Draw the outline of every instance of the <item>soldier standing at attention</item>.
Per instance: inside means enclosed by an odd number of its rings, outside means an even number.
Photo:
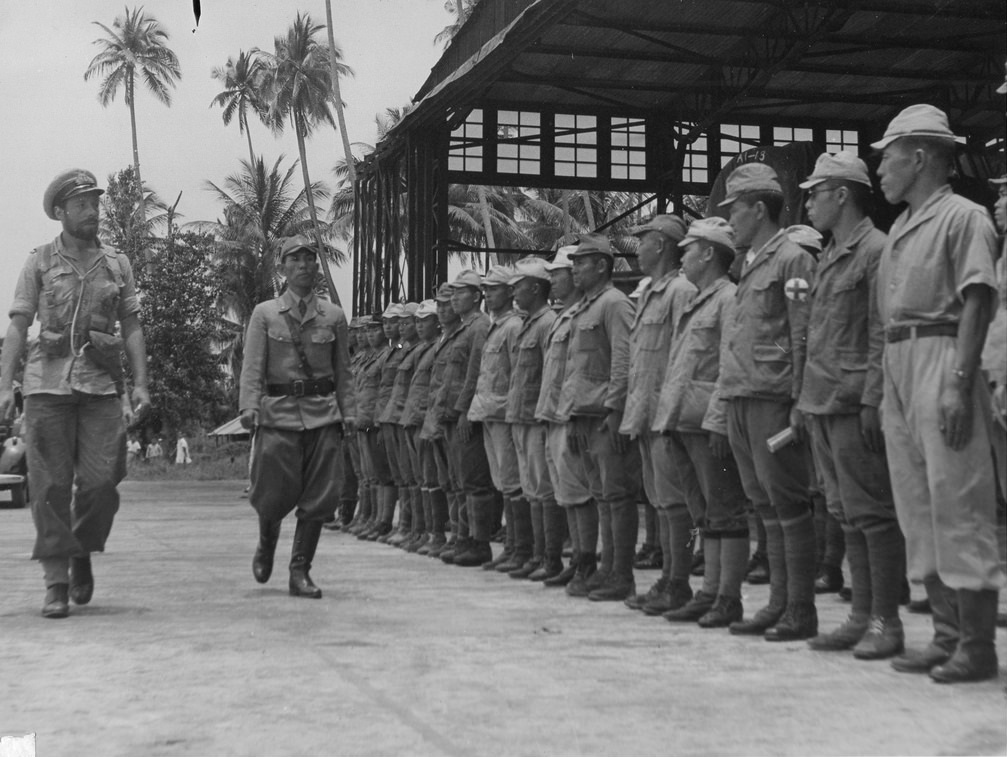
[[[547,464],[545,424],[536,421],[534,415],[540,393],[548,334],[557,317],[549,306],[550,276],[541,257],[529,256],[518,261],[511,279],[515,303],[523,314],[520,326],[511,348],[511,372],[507,398],[506,417],[515,447],[523,495],[531,504],[532,519],[531,523],[536,549],[541,549],[542,564],[527,577],[534,581],[554,579],[563,571],[562,548],[566,532],[566,515],[556,502]]]
[[[741,587],[749,552],[747,500],[727,438],[725,404],[716,397],[714,390],[719,371],[720,345],[724,325],[734,312],[736,287],[727,276],[735,257],[733,230],[722,218],[712,217],[694,222],[679,245],[684,249],[681,265],[684,276],[699,290],[684,311],[673,335],[666,377],[661,388],[652,429],[667,435],[671,457],[668,463],[677,473],[696,527],[703,530],[704,550],[703,588],[681,608],[662,613],[668,621],[694,621],[704,628],[724,627],[742,619]]]
[[[545,457],[550,480],[557,503],[564,510],[572,547],[571,562],[560,574],[543,582],[546,587],[565,586],[568,596],[584,597],[588,595],[587,582],[596,573],[599,518],[596,503],[592,500],[586,473],[579,457],[571,447],[566,424],[557,411],[563,384],[571,330],[571,312],[583,293],[573,284],[571,254],[577,246],[572,245],[559,248],[551,262],[544,264],[550,278],[550,297],[562,307],[548,332],[543,362],[541,387],[534,413],[535,419],[546,426]],[[581,554],[581,544],[590,544],[589,549]]]
[[[885,238],[868,217],[872,187],[866,164],[850,152],[820,155],[810,178],[799,186],[808,191],[807,207],[810,221],[822,232],[831,232],[831,240],[821,254],[812,287],[806,361],[797,409],[805,416],[817,470],[823,481],[827,508],[843,529],[852,582],[852,610],[841,627],[808,641],[813,650],[852,650],[858,659],[879,659],[900,653],[903,647],[903,631],[897,608],[904,575],[904,542],[895,513],[879,415],[883,384],[882,357],[884,335],[876,304],[877,269]]]
[[[287,283],[287,291],[279,297],[255,306],[246,334],[239,400],[241,423],[246,429],[258,428],[255,436],[249,500],[259,515],[260,539],[253,561],[253,575],[261,584],[269,580],[282,519],[294,510],[297,520],[290,562],[289,593],[294,596],[320,598],[322,593],[309,576],[323,521],[335,511],[342,482],[343,435],[355,433],[355,401],[349,364],[348,327],[341,307],[315,296],[313,288],[318,273],[317,248],[308,237],[298,236],[285,240],[280,253],[280,270]]]
[[[770,575],[770,602],[750,619],[731,624],[730,631],[736,634],[763,634],[769,642],[810,638],[817,633],[817,615],[814,602],[815,560],[815,536],[810,497],[808,453],[800,438],[800,430],[792,428],[791,410],[800,390],[809,306],[807,294],[814,267],[814,257],[789,239],[779,224],[785,198],[775,170],[762,163],[748,163],[734,170],[727,180],[727,196],[720,206],[728,208],[737,246],[748,247],[736,293],[736,307],[723,329],[718,395],[727,402],[728,435],[746,493],[765,524]],[[799,441],[771,453],[766,439],[790,427]]]
[[[364,320],[365,335],[371,352],[361,364],[357,383],[358,437],[361,454],[361,462],[365,478],[364,486],[368,493],[362,520],[352,532],[359,539],[366,539],[371,532],[378,528],[383,510],[384,496],[382,482],[389,477],[387,460],[379,429],[376,423],[378,395],[383,364],[390,350],[380,314],[374,314]]]
[[[874,148],[883,151],[878,174],[886,201],[908,204],[889,231],[878,272],[878,305],[885,330],[883,422],[897,514],[906,540],[909,580],[924,584],[931,605],[935,634],[927,649],[907,652],[891,661],[899,672],[928,672],[933,680],[946,683],[981,680],[998,676],[995,630],[999,591],[1004,582],[998,554],[994,476],[985,417],[990,407],[988,388],[979,371],[980,354],[996,301],[995,256],[996,234],[986,209],[953,193],[947,181],[954,168],[955,139],[944,112],[930,105],[912,105],[897,115]]]
[[[42,613],[48,619],[68,616],[70,600],[79,605],[88,604],[95,590],[90,553],[103,551],[120,501],[116,488],[126,473],[126,427],[134,415],[123,385],[121,354],[124,347],[134,376],[132,399],[137,411],[150,404],[147,388],[146,356],[132,271],[128,259],[98,240],[100,190],[92,172],[76,169],[57,176],[44,192],[43,205],[47,217],[62,223],[62,231],[53,241],[33,250],[18,278],[0,365],[0,420],[6,419],[14,406],[13,378],[26,344],[27,330],[37,315],[42,330],[29,347],[23,386],[28,469],[32,513],[37,535],[31,558],[41,561],[47,590]],[[114,333],[118,322],[122,338]]]
[[[585,235],[571,255],[573,280],[584,294],[572,311],[571,335],[563,384],[557,411],[560,418],[568,421],[568,437],[587,472],[592,496],[598,504],[599,528],[603,534],[600,578],[587,597],[594,601],[621,601],[635,594],[633,565],[639,518],[637,506],[641,472],[639,452],[620,431],[625,404],[629,369],[629,333],[634,309],[628,297],[613,286],[611,279],[615,257],[609,240],[601,235]],[[581,554],[595,547],[581,543]]]
[[[680,274],[682,250],[678,245],[686,236],[686,224],[675,215],[657,215],[648,223],[632,231],[639,240],[637,255],[641,271],[650,278],[640,293],[629,337],[629,371],[626,403],[620,431],[638,446],[642,467],[644,491],[657,512],[659,541],[662,558],[661,576],[647,593],[635,594],[626,600],[627,606],[655,615],[680,608],[692,598],[689,581],[692,559],[692,519],[686,503],[688,494],[683,488],[673,465],[670,438],[651,430],[661,388],[665,378],[672,335],[682,314],[696,292],[696,287]]]

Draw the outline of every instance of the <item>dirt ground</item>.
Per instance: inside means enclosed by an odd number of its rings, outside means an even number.
[[[999,681],[949,687],[893,672],[886,662],[860,663],[845,653],[812,653],[803,642],[776,644],[643,616],[620,605],[569,599],[560,591],[476,569],[463,569],[343,535],[324,533],[312,574],[325,593],[320,602],[288,597],[285,569],[293,523],[285,523],[274,579],[264,587],[254,583],[249,566],[256,537],[255,519],[238,482],[128,482],[121,487],[123,502],[106,554],[95,557],[96,593],[93,601],[64,620],[43,620],[39,614],[44,593],[39,566],[28,559],[34,531],[27,510],[0,509],[0,737],[36,733],[38,755],[447,755],[451,757],[526,755],[827,755],[1007,754],[1004,665]],[[825,629],[841,622],[849,608],[835,596],[819,597],[820,622]],[[930,637],[929,616],[906,615],[908,643],[922,646]],[[767,587],[746,587],[745,606],[749,615],[765,603]],[[636,580],[644,589],[657,577],[653,571],[639,571]],[[997,631],[1001,661],[1007,660],[1007,634]]]

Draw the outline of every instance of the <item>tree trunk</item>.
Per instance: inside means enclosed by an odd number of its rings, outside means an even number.
[[[346,126],[335,53],[335,44],[331,4],[331,0],[326,0],[327,35],[330,52],[330,70],[332,94],[337,116],[337,120],[343,146],[349,181],[355,197],[356,188],[355,184],[356,178],[355,165]]]
[[[313,199],[307,163],[304,136],[302,125],[302,116],[295,110],[291,116],[297,140],[303,179],[308,206],[318,250],[318,261],[325,277],[330,294],[331,301],[337,305],[341,304],[329,267],[321,232],[317,216],[317,210]]]
[[[255,159],[250,136],[250,132],[248,128],[247,117],[243,111],[239,116],[239,125],[243,126],[244,131],[247,139],[250,159],[250,166],[254,171],[255,165]]]
[[[586,189],[580,193],[582,197],[583,201],[588,229],[593,233],[596,227],[594,214],[589,193]]]
[[[496,247],[494,232],[493,231],[485,187],[481,185],[477,185],[477,191],[482,219],[488,247],[492,249]],[[486,269],[488,269],[490,261],[499,257],[494,253],[488,253],[484,264]]]
[[[137,132],[135,114],[135,105],[134,96],[135,92],[133,72],[131,70],[126,81],[127,99],[130,115],[134,171],[137,184],[139,214],[141,221],[141,226],[145,227],[146,217],[145,212],[145,205],[138,152]],[[145,235],[146,229],[142,228]]]

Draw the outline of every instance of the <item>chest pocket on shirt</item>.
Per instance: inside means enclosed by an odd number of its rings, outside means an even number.
[[[528,368],[532,368],[536,366],[541,362],[540,343],[537,337],[523,340],[519,346],[517,359],[519,367]]]
[[[782,282],[778,279],[772,279],[753,283],[753,296],[758,314],[764,316],[778,316],[785,310],[786,300],[784,295]]]
[[[605,338],[600,321],[585,321],[577,324],[577,339],[575,344],[571,344],[571,348],[580,353],[584,373],[587,377],[599,379],[607,379],[609,374]]]
[[[639,337],[638,348],[643,351],[653,352],[661,350],[667,345],[670,329],[667,319],[660,314],[647,314],[641,318],[639,329]]]
[[[718,349],[719,343],[719,334],[718,323],[716,319],[707,318],[705,319],[697,319],[691,323],[688,346],[691,351],[700,352],[711,352]]]

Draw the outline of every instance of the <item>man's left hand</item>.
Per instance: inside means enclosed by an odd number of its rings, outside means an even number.
[[[458,419],[456,424],[459,440],[463,443],[468,443],[471,438],[471,423],[466,415],[461,415]]]
[[[624,454],[627,450],[629,441],[626,436],[620,433],[619,429],[622,419],[622,413],[611,410],[597,430],[601,433],[606,433],[610,436],[613,448],[619,454]]]
[[[945,442],[952,450],[959,451],[967,445],[972,433],[972,406],[970,392],[965,389],[954,386],[947,386],[941,393],[939,410],[940,418],[940,425],[939,429]]]

